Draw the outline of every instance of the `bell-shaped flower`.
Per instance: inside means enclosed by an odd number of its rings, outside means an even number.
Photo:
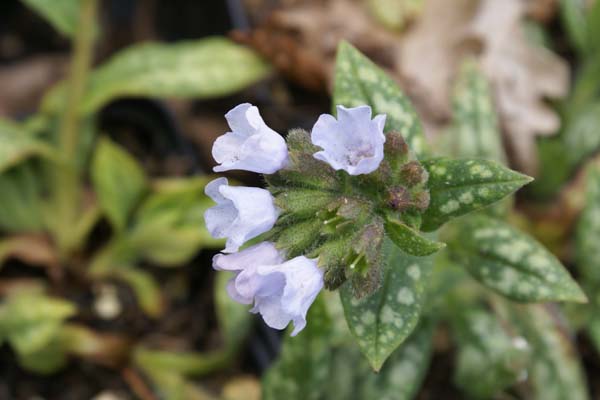
[[[321,115],[314,126],[311,135],[311,139],[313,144],[324,149],[314,154],[315,158],[326,162],[336,170],[344,170],[351,175],[367,174],[376,170],[383,159],[385,136],[383,131],[386,119],[386,115],[378,115],[373,119],[371,119],[372,112],[370,106],[361,106],[354,108],[347,108],[338,104],[337,109],[338,119],[336,120],[332,115],[326,114]]]
[[[270,242],[263,242],[235,253],[229,254],[218,254],[213,257],[213,267],[215,270],[236,272],[236,276],[229,283],[227,287],[228,294],[236,301],[242,304],[253,304],[255,295],[260,283],[256,278],[256,270],[259,265],[275,265],[283,263],[285,259],[282,253]]]
[[[249,187],[230,187],[226,178],[217,178],[205,186],[205,193],[218,204],[207,210],[204,215],[206,226],[210,234],[216,238],[227,238],[226,247],[223,251],[228,253],[237,251],[245,242],[271,229],[274,225],[280,212],[275,206],[271,194],[265,189]]]
[[[267,126],[261,117],[257,107],[245,103],[237,106],[225,115],[231,130],[215,140],[212,150],[213,158],[220,164],[212,169],[216,172],[235,170],[244,170],[258,173],[271,174],[285,167],[288,161],[288,152],[285,140],[277,133]]]
[[[284,329],[291,321],[295,325],[291,335],[294,336],[306,326],[306,313],[323,287],[323,272],[318,268],[316,259],[299,256],[284,262],[282,255],[275,247],[273,243],[264,242],[233,254],[226,255],[220,254],[213,259],[213,267],[218,270],[227,270],[236,272],[236,276],[229,282],[227,290],[230,296],[235,300],[243,304],[254,303],[254,307],[249,311],[261,314],[266,324],[275,329]]]

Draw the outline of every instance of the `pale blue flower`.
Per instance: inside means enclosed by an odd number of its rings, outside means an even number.
[[[264,242],[236,253],[226,255],[220,254],[215,256],[213,260],[213,267],[218,270],[226,270],[235,272],[236,276],[229,282],[227,289],[230,296],[235,300],[243,304],[254,304],[251,312],[261,314],[266,324],[275,329],[283,329],[292,321],[294,325],[292,336],[300,332],[306,325],[306,313],[323,287],[323,272],[317,267],[317,260],[301,256],[285,261],[283,256],[275,247],[273,243]]]
[[[226,178],[217,178],[205,186],[205,193],[218,204],[207,210],[204,215],[206,226],[211,235],[216,238],[227,238],[225,252],[235,252],[247,241],[271,229],[274,225],[280,212],[275,206],[271,194],[265,189],[249,187],[230,187]]]
[[[217,138],[212,149],[213,158],[221,165],[214,167],[215,172],[234,170],[244,170],[258,173],[271,174],[285,167],[288,161],[288,152],[285,140],[277,133],[267,126],[261,117],[257,107],[245,103],[237,106],[225,115],[231,131]]]
[[[376,170],[383,159],[385,136],[383,132],[386,116],[381,114],[371,119],[372,112],[370,106],[362,106],[354,108],[348,108],[338,105],[337,109],[338,119],[336,120],[332,115],[326,114],[321,115],[312,130],[311,139],[314,145],[321,147],[323,150],[314,154],[315,158],[326,162],[336,170],[344,170],[351,175],[367,174]]]

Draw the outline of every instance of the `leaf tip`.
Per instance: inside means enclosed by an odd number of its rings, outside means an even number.
[[[573,286],[573,290],[572,295],[569,299],[569,301],[582,304],[585,304],[589,303],[589,298],[579,286],[578,284],[574,283]]]
[[[378,359],[380,358],[373,359],[369,358],[368,360],[371,368],[375,373],[379,373],[385,361],[385,359]]]

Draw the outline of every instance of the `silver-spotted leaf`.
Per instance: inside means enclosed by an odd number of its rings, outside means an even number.
[[[574,344],[569,336],[569,330],[564,324],[564,318],[558,309],[540,305],[521,306],[516,314],[520,321],[521,329],[532,349],[532,362],[529,368],[529,377],[533,390],[533,400],[587,400],[589,396],[586,390],[587,386],[583,368],[576,354]]]
[[[586,296],[558,259],[532,237],[503,221],[483,215],[475,215],[464,219],[460,224],[456,224],[457,236],[450,246],[453,256],[478,280],[486,286],[511,299],[526,302],[561,301],[586,302]]]
[[[359,51],[347,42],[341,42],[338,49],[335,73],[335,82],[333,98],[333,105],[343,105],[347,107],[354,107],[362,105],[370,105],[374,115],[381,114],[387,114],[385,128],[386,132],[396,131],[402,134],[412,151],[419,157],[426,152],[426,142],[421,123],[413,107],[408,99],[402,92],[395,81]]]
[[[600,185],[600,168],[589,167],[586,182],[587,186],[586,190],[585,207],[578,221],[576,241],[577,249],[576,254],[578,267],[581,272],[586,283],[600,288]]]
[[[108,62],[92,72],[81,106],[81,111],[87,115],[97,111],[109,102],[120,97],[167,97],[190,98],[210,98],[227,95],[244,88],[265,77],[271,71],[266,63],[251,50],[224,38],[210,38],[201,40],[169,44],[150,43],[133,46],[113,56]],[[47,112],[57,112],[63,102],[64,84],[53,90],[51,94],[44,100],[43,110]]]
[[[586,326],[588,334],[597,349],[600,349],[600,307],[600,296],[598,295],[600,287],[600,239],[600,168],[596,167],[590,167],[587,172],[585,205],[584,209],[579,218],[576,237],[576,249],[577,267],[580,273],[579,281],[582,286],[588,295],[590,299],[591,310],[589,319]]]
[[[423,306],[424,296],[425,279],[431,267],[432,258],[416,257],[405,254],[390,240],[385,239],[382,250],[384,263],[382,285],[376,292],[367,297],[360,299],[354,297],[351,287],[347,284],[341,287],[340,293],[347,323],[361,350],[368,360],[374,370],[379,371],[383,364],[393,351],[400,346],[411,333],[417,324]]]
[[[506,156],[503,148],[500,131],[492,98],[491,88],[487,80],[473,59],[467,59],[462,65],[455,86],[453,96],[453,119],[447,143],[452,155],[458,157],[469,157],[493,160],[502,164],[506,164]]]
[[[357,399],[382,399],[409,400],[413,399],[419,390],[428,368],[431,356],[434,325],[432,321],[421,320],[413,332],[407,339],[389,358],[379,373],[366,375],[365,380],[361,385]]]
[[[453,94],[453,109],[452,124],[447,135],[442,137],[440,149],[453,157],[481,158],[495,161],[506,166],[507,158],[503,146],[499,124],[493,101],[491,88],[489,83],[474,59],[468,58],[462,63]],[[506,198],[487,209],[486,212],[500,216],[504,216],[512,204],[511,198]]]
[[[429,174],[430,205],[423,215],[423,220],[421,228],[424,231],[433,231],[450,220],[476,210],[481,209],[494,203],[511,194],[524,185],[530,182],[531,178],[507,168],[491,160],[475,159],[453,159],[439,158],[421,162]]]
[[[457,364],[454,376],[454,381],[470,398],[479,399],[488,399],[493,398],[501,391],[514,384],[525,373],[529,362],[531,349],[527,341],[507,321],[501,320],[491,312],[479,307],[461,308],[461,312],[453,315],[452,327],[457,343]]]
[[[413,256],[428,256],[440,250],[445,247],[445,244],[428,238],[424,236],[419,232],[398,220],[388,219],[385,224],[385,230],[388,237],[397,246],[406,253]]]
[[[106,138],[102,138],[99,142],[93,159],[91,173],[92,179],[101,207],[116,230],[123,230],[129,218],[132,211],[141,199],[147,189],[146,177],[144,171],[135,159],[119,146]]]

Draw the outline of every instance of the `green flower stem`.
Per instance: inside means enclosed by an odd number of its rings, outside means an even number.
[[[53,195],[57,219],[52,228],[56,237],[60,252],[63,258],[72,248],[72,228],[77,220],[77,215],[80,194],[78,189],[79,177],[74,161],[78,145],[80,122],[79,107],[83,97],[93,55],[94,29],[97,11],[98,0],[83,0],[80,11],[78,28],[74,43],[74,52],[71,62],[65,109],[60,126],[59,139],[60,156],[61,160],[56,167],[54,191]]]

